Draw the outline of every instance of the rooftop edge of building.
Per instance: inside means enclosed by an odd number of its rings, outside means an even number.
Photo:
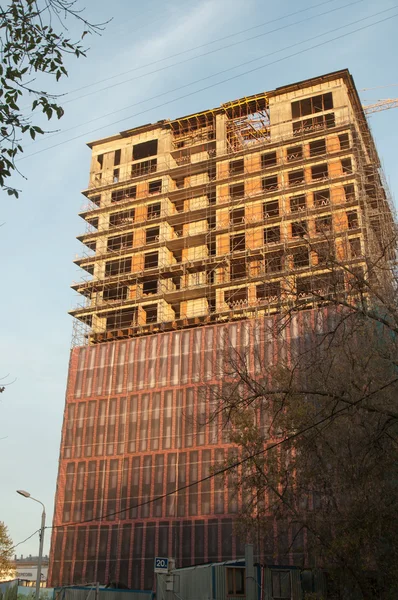
[[[208,109],[173,119],[163,119],[153,123],[149,123],[125,130],[113,135],[91,141],[86,144],[91,149],[95,146],[111,141],[127,137],[131,135],[165,127],[170,128],[175,122],[188,119],[202,115],[207,113],[220,114],[227,108],[237,102],[242,101],[250,101],[265,96],[268,98],[276,96],[305,87],[334,80],[340,77],[345,80],[352,94],[353,100],[365,118],[357,89],[352,76],[348,68],[343,69],[278,87],[270,91],[260,92],[256,94],[223,103],[217,107]]]

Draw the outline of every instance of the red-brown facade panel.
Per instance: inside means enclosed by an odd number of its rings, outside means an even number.
[[[221,412],[212,418],[217,402],[215,392],[227,376],[231,351],[245,357],[251,370],[261,376],[261,365],[274,362],[300,331],[316,329],[314,310],[298,314],[275,342],[276,317],[215,325],[72,349],[61,447],[50,572],[50,585],[99,581],[103,583],[119,581],[131,588],[151,589],[153,581],[153,561],[155,556],[174,556],[178,566],[235,558],[244,554],[244,541],[235,535],[234,520],[239,509],[231,477],[226,485],[221,477],[214,477],[178,492],[173,491],[209,476],[213,465],[222,463],[234,449],[223,426]],[[267,541],[264,552],[274,561],[279,553],[275,540],[290,539],[291,532],[275,530],[275,539]]]

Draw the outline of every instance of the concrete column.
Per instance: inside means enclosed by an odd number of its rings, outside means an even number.
[[[255,576],[254,559],[253,544],[245,544],[245,559],[246,581],[246,600],[257,600],[257,581]]]

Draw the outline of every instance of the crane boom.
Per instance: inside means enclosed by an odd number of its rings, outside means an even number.
[[[393,99],[388,99],[380,100],[374,104],[368,105],[363,106],[364,111],[367,115],[384,110],[390,109],[398,107],[398,98]]]

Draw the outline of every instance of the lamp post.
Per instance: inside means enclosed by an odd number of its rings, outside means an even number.
[[[35,600],[39,600],[40,592],[41,575],[41,571],[43,548],[44,540],[45,524],[45,520],[46,516],[44,504],[40,501],[32,497],[28,491],[22,490],[17,490],[17,493],[23,496],[39,503],[43,507],[41,519],[40,537],[38,561],[37,568],[36,589],[35,596]]]

